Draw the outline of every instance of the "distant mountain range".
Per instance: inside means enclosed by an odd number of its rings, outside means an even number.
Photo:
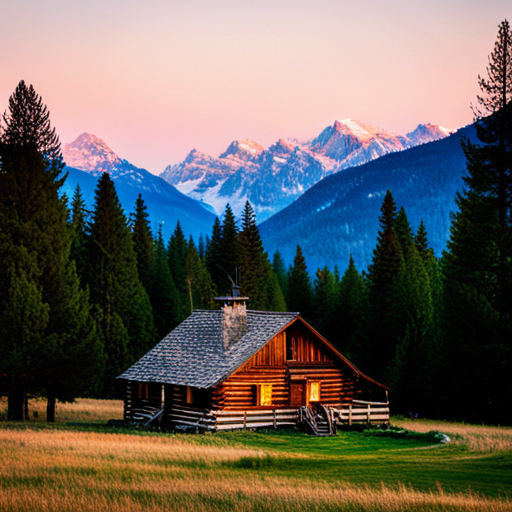
[[[450,213],[456,210],[455,200],[456,192],[463,189],[462,177],[466,170],[466,160],[460,144],[462,136],[476,142],[475,130],[473,125],[461,129],[446,138],[383,156],[366,164],[351,168],[327,177],[312,187],[293,203],[258,226],[266,249],[271,256],[278,249],[288,263],[292,263],[298,243],[306,258],[309,270],[313,275],[319,267],[339,265],[341,272],[346,269],[351,253],[358,268],[363,269],[369,265],[376,242],[379,225],[380,208],[386,192],[390,188],[398,207],[404,207],[415,232],[422,218],[425,224],[430,243],[438,256],[444,250],[449,236]]]
[[[235,141],[217,159],[193,149],[182,163],[167,167],[160,176],[183,193],[212,205],[219,215],[225,210],[225,204],[229,202],[235,214],[239,215],[247,199],[252,203],[260,223],[290,204],[313,185],[327,176],[348,168],[360,165],[392,152],[400,151],[421,144],[446,137],[453,131],[431,124],[420,125],[413,131],[403,137],[352,119],[344,119],[328,127],[316,138],[306,141],[280,139],[267,150],[251,140]]]
[[[142,195],[150,216],[152,230],[155,234],[161,222],[165,241],[169,238],[179,219],[186,236],[192,235],[196,241],[201,233],[210,234],[215,217],[213,210],[209,206],[183,194],[167,182],[143,169],[138,168],[117,156],[103,141],[94,135],[83,133],[74,141],[63,146],[63,157],[67,167],[68,177],[63,188],[68,197],[72,199],[77,183],[81,187],[88,209],[93,209],[95,191],[99,175],[108,171],[115,184],[116,190],[126,215],[134,211],[135,202],[139,193]]]

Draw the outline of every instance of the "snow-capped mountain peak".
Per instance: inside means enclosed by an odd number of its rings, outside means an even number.
[[[311,140],[280,139],[266,150],[251,140],[234,141],[218,159],[192,151],[182,163],[166,168],[161,177],[191,197],[205,201],[212,205],[220,216],[226,205],[229,201],[235,215],[239,215],[247,198],[252,202],[260,222],[289,204],[316,182],[330,174],[365,163],[389,153],[403,150],[419,144],[444,137],[452,132],[432,124],[420,125],[405,137],[366,124],[351,118],[336,121]]]
[[[416,129],[406,135],[406,137],[410,140],[411,146],[425,143],[443,138],[455,132],[456,130],[449,129],[436,125],[429,123],[424,124],[419,124]]]
[[[249,139],[245,139],[241,141],[233,141],[230,145],[225,152],[220,155],[219,158],[231,158],[242,161],[253,160],[255,159],[263,152],[264,148],[255,142]]]
[[[63,158],[66,164],[71,167],[91,173],[110,172],[122,166],[123,162],[107,145],[103,140],[92,134],[87,133],[83,133],[72,142],[64,145],[63,150]]]

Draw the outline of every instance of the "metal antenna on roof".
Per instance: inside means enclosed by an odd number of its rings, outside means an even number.
[[[239,297],[240,295],[240,279],[241,275],[240,270],[238,267],[235,270],[235,283],[227,271],[217,264],[218,267],[225,272],[231,282],[232,286],[232,296],[235,297]]]

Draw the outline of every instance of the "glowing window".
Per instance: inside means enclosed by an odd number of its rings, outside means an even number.
[[[192,404],[193,402],[193,392],[191,387],[187,385],[186,390],[186,404]]]
[[[312,381],[314,382],[310,382],[309,391],[309,401],[320,401],[320,382],[318,381]]]
[[[272,405],[272,384],[260,384],[258,387],[258,406],[268,406]]]

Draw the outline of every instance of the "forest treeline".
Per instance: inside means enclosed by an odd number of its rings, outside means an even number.
[[[216,308],[214,296],[231,295],[232,279],[241,270],[241,294],[249,297],[251,310],[297,311],[364,373],[391,387],[392,411],[398,413],[443,418],[510,423],[512,332],[512,58],[511,26],[505,21],[499,25],[498,40],[489,60],[488,79],[478,78],[482,94],[478,101],[476,130],[480,143],[463,142],[467,163],[464,190],[457,196],[447,250],[438,258],[430,247],[424,223],[413,233],[405,210],[396,205],[389,190],[381,207],[380,228],[370,267],[361,273],[352,259],[346,269],[319,268],[311,278],[298,241],[294,262],[287,267],[278,251],[270,258],[264,250],[251,204],[247,203],[239,220],[228,206],[209,234],[187,241],[179,222],[169,240],[164,240],[161,229],[152,232],[143,196],[139,196],[129,217],[122,209],[112,180],[107,172],[99,178],[93,205],[85,205],[79,186],[71,199],[59,193],[66,176],[57,134],[50,124],[49,113],[32,86],[20,82],[2,119],[0,138],[0,393],[8,396],[8,418],[19,421],[27,417],[27,396],[47,397],[47,420],[54,421],[56,400],[69,401],[79,396],[114,397],[122,395],[117,377],[196,309]]]

